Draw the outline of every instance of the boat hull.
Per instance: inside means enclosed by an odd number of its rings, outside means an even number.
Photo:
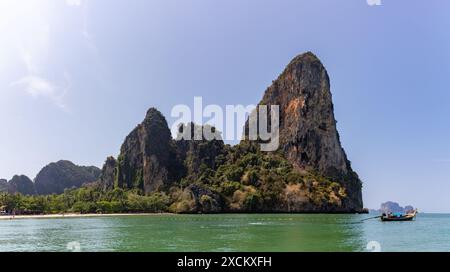
[[[387,222],[402,221],[410,221],[414,220],[414,217],[404,217],[400,218],[381,218],[382,221]]]
[[[381,217],[381,221],[389,222],[402,221],[411,221],[415,219],[417,214],[417,211],[415,211],[415,212],[407,214],[403,216],[396,217],[394,216],[383,216]]]

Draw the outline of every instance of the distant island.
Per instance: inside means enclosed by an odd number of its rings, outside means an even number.
[[[143,121],[125,139],[117,158],[108,157],[102,169],[93,167],[78,166],[68,161],[60,161],[44,167],[33,181],[25,176],[15,176],[9,181],[0,179],[0,210],[8,214],[52,214],[69,212],[78,213],[156,213],[160,212],[183,213],[254,213],[259,212],[282,213],[364,213],[362,197],[362,183],[352,167],[341,145],[336,123],[328,73],[314,53],[308,52],[294,58],[282,73],[266,91],[259,105],[280,105],[280,148],[273,152],[262,152],[257,143],[244,139],[235,146],[225,145],[222,140],[176,140],[172,138],[166,119],[156,108],[150,108]],[[203,127],[192,123],[181,126],[180,131],[193,131]]]
[[[387,214],[391,212],[394,213],[406,213],[415,210],[414,206],[408,205],[404,207],[400,206],[399,203],[391,201],[387,201],[387,202],[381,204],[381,207],[378,209],[371,209],[370,212],[373,213],[378,213],[380,214],[385,213]]]

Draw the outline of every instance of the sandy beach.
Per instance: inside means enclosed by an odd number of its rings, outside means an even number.
[[[1,215],[0,217],[0,221],[3,220],[9,220],[32,219],[49,219],[70,218],[94,217],[99,217],[122,216],[147,216],[170,215],[174,215],[170,213],[150,213],[118,214],[84,214],[68,213],[66,214],[57,214],[35,215],[18,215],[14,216],[10,215]]]

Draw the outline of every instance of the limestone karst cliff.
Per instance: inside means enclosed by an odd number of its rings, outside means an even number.
[[[109,190],[114,188],[114,183],[117,173],[117,162],[114,157],[110,156],[106,160],[102,168],[102,172],[100,178],[100,184],[102,185],[102,189],[105,190]]]
[[[144,121],[135,128],[126,138],[121,148],[117,163],[117,172],[115,180],[115,185],[122,188],[137,188],[141,189],[146,193],[152,192],[166,188],[172,183],[177,180],[179,169],[177,163],[176,151],[166,119],[159,111],[154,108],[150,108],[147,113]]]
[[[329,78],[327,71],[319,59],[310,51],[294,58],[280,75],[266,91],[259,105],[280,105],[280,119],[279,123],[280,137],[280,148],[287,159],[300,169],[310,171],[316,171],[322,175],[337,180],[345,187],[348,197],[344,204],[350,209],[357,209],[362,208],[361,182],[352,168],[345,152],[341,145],[339,134],[337,130]]]
[[[278,150],[267,152],[260,151],[257,143],[246,140],[235,146],[225,145],[221,139],[210,141],[204,139],[188,141],[172,139],[166,120],[158,110],[152,108],[148,111],[144,120],[126,138],[121,148],[117,161],[111,157],[106,161],[100,181],[104,189],[113,188],[136,189],[147,195],[156,193],[166,195],[170,206],[169,210],[175,212],[341,212],[362,212],[363,208],[361,189],[363,184],[353,170],[340,141],[335,119],[329,77],[326,70],[318,58],[310,52],[295,57],[281,74],[266,91],[259,105],[278,105],[280,109],[279,132],[280,145]],[[183,128],[198,129],[203,127],[190,124]]]

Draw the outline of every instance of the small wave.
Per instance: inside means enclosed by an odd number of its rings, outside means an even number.
[[[253,222],[249,223],[249,225],[269,225],[267,223],[261,222]]]

